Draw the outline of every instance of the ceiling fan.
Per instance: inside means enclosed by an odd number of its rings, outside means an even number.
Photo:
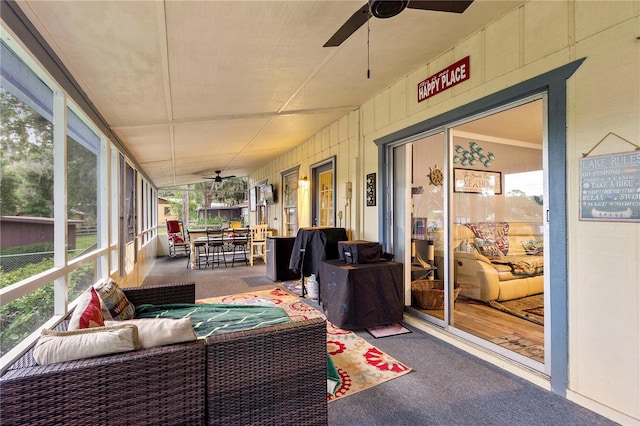
[[[372,16],[383,19],[395,16],[401,12],[406,8],[426,10],[456,13],[463,13],[471,4],[473,0],[383,0],[369,0],[369,2],[356,11],[322,47],[332,47],[339,46],[357,30],[369,20]]]
[[[216,170],[215,172],[216,176],[203,176],[204,179],[214,180],[214,183],[219,183],[226,179],[234,178],[235,176],[236,175],[224,176],[220,176],[221,172],[220,170]]]

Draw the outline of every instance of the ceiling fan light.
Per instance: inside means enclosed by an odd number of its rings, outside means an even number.
[[[395,1],[383,0],[372,0],[370,4],[371,14],[376,17],[383,19],[392,17],[398,14],[408,6],[408,0]]]

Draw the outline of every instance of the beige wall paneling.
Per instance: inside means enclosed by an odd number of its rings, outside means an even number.
[[[568,9],[572,7],[571,3],[562,1],[534,1],[528,2],[524,5],[525,14],[524,19],[524,41],[525,45],[524,56],[525,64],[529,64],[568,47],[568,30],[569,22],[568,17],[569,13]]]
[[[402,79],[394,84],[389,90],[389,117],[390,123],[399,121],[405,117],[407,112],[406,97],[407,92],[406,87],[407,84],[406,79]]]
[[[385,90],[374,98],[374,104],[373,102],[374,109],[375,129],[378,130],[385,127],[389,125],[390,119],[390,97],[389,90]]]
[[[374,103],[372,99],[363,104],[360,110],[361,120],[362,136],[372,133],[375,129],[375,112]]]
[[[634,3],[637,8],[640,3],[636,1],[616,1],[588,2],[580,1],[575,3],[575,19],[576,23],[575,34],[575,40],[579,43],[585,39],[604,30],[620,23],[634,16]]]
[[[329,149],[333,144],[332,145],[331,136],[331,129],[333,125],[332,123],[330,126],[323,129],[321,133],[321,139],[322,149],[325,150]]]
[[[520,34],[520,20],[521,8],[511,12],[489,27],[484,31],[485,37],[483,53],[484,53],[484,67],[486,80],[492,80],[514,71],[520,66],[521,41]],[[472,73],[475,71],[475,67],[471,67]],[[509,37],[504,36],[509,33]],[[492,48],[485,48],[489,46]]]
[[[330,146],[334,146],[338,144],[340,142],[339,133],[339,121],[336,121],[331,124],[329,128],[329,140]]]
[[[327,129],[324,129],[314,135],[313,138],[313,151],[311,151],[315,154],[321,153],[323,149],[322,136],[322,132]],[[318,161],[317,155],[316,154],[315,161]]]
[[[640,18],[636,17],[614,26],[609,25],[578,43],[575,54],[588,58],[574,77],[575,98],[573,105],[575,122],[568,130],[573,144],[568,151],[570,194],[569,241],[570,389],[585,397],[598,401],[635,418],[640,418],[640,325],[638,318],[640,311],[640,223],[587,222],[577,220],[579,209],[579,159],[610,131],[640,144],[640,56],[637,38],[640,27]],[[594,150],[591,155],[600,155],[631,151],[633,147],[610,136]],[[575,16],[583,18],[576,22],[576,30],[597,18],[582,10]],[[620,6],[615,6],[613,15],[625,19]],[[594,259],[606,268],[592,267]],[[601,8],[595,7],[592,14],[601,13]]]
[[[349,119],[350,115],[348,114],[339,119],[338,122],[338,141],[341,142],[348,140],[349,136]]]

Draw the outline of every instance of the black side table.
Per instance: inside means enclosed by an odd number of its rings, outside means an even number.
[[[320,298],[328,320],[339,327],[349,329],[368,328],[387,325],[402,321],[404,308],[403,287],[403,264],[389,261],[383,261],[367,264],[347,264],[338,260],[327,260],[320,263]]]

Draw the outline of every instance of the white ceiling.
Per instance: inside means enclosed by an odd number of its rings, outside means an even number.
[[[521,0],[477,0],[462,14],[406,9],[394,18],[370,20],[370,60],[371,78],[367,80],[367,25],[362,27],[339,47],[321,47],[333,34],[366,1],[168,1],[18,1],[18,4],[69,70],[110,127],[158,187],[200,182],[203,175],[221,169],[225,175],[243,176],[288,151],[411,72],[520,4]]]

